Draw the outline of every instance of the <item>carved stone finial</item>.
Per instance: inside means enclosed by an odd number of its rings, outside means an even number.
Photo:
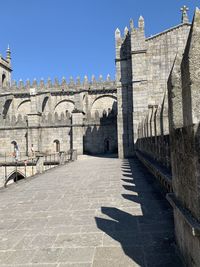
[[[130,29],[133,30],[134,28],[134,24],[133,19],[130,19]]]
[[[24,84],[22,79],[19,80],[19,85],[18,85],[20,89],[24,87]]]
[[[92,75],[91,80],[92,83],[95,83],[96,82],[95,75]]]
[[[139,29],[145,30],[144,29],[144,27],[145,25],[143,16],[140,16],[138,21],[138,25]]]
[[[54,87],[59,87],[59,81],[57,77],[55,77],[54,82]]]
[[[40,83],[40,87],[43,88],[45,87],[44,78],[41,78]]]
[[[103,77],[100,73],[99,78],[99,82],[103,82]]]
[[[124,36],[126,36],[127,35],[129,31],[127,25],[124,29]]]
[[[117,39],[121,38],[121,33],[118,27],[115,32],[115,38]]]
[[[108,82],[112,80],[111,79],[110,74],[108,74],[106,79]]]
[[[52,82],[50,78],[48,78],[47,83],[47,87],[50,88],[52,87]]]
[[[66,86],[67,82],[66,83],[66,79],[63,75],[61,85],[64,86]]]
[[[188,23],[189,21],[188,15],[187,12],[189,9],[188,7],[184,5],[181,9],[182,15],[181,22],[184,23]]]
[[[86,74],[84,77],[84,82],[85,84],[88,83],[88,78]]]
[[[37,87],[37,79],[35,77],[32,84],[32,87]]]
[[[27,78],[26,84],[26,88],[30,88],[31,86],[30,80],[28,79]]]
[[[6,55],[7,53],[6,58],[10,63],[11,57],[11,53],[9,45],[8,46],[8,47],[6,51]]]
[[[72,76],[70,76],[69,81],[69,85],[74,85],[74,80]]]
[[[76,79],[76,83],[77,85],[81,85],[81,80],[80,76],[77,76]]]

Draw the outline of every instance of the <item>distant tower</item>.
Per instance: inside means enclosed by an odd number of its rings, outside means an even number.
[[[11,71],[12,73],[11,64],[11,52],[9,46],[8,47],[6,53],[6,58],[3,58],[0,54],[0,88],[4,88],[8,87],[11,83]]]
[[[181,9],[182,15],[181,23],[189,23],[189,20],[187,12],[189,9],[188,7],[184,5]]]

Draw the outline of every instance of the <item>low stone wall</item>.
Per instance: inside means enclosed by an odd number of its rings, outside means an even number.
[[[191,266],[200,266],[200,225],[199,221],[196,220],[187,209],[183,208],[181,204],[176,198],[174,194],[167,194],[167,198],[171,205],[172,205],[174,214],[175,230],[176,241],[186,262],[186,266],[190,267]]]
[[[62,152],[54,154],[43,155],[43,154],[38,155],[34,158],[27,158],[23,160],[18,161],[14,161],[0,162],[0,188],[5,187],[9,184],[11,184],[18,181],[18,180],[25,179],[32,176],[43,173],[44,172],[57,166],[62,165],[69,162],[77,160],[77,151],[75,150],[69,150],[68,153]]]
[[[136,145],[137,149],[143,153],[149,156],[153,159],[157,161],[160,165],[164,166],[170,170],[171,166],[170,152],[170,148],[169,135],[162,135],[160,136],[146,137],[138,139]]]
[[[172,181],[172,177],[170,172],[168,169],[164,168],[160,165],[154,160],[149,157],[145,156],[146,155],[138,151],[136,151],[136,155],[138,158],[148,170],[151,174],[152,173],[159,182],[164,189],[168,192],[173,192]]]

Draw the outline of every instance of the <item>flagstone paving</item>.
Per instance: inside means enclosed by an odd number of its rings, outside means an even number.
[[[150,174],[144,169],[137,159],[125,160],[110,158],[82,156],[79,160],[70,164],[56,168],[36,177],[21,181],[0,191],[0,267],[7,267],[15,266],[19,267],[66,267],[70,266],[77,267],[119,267],[140,266],[144,267],[173,266],[181,267],[182,264],[177,254],[174,239],[172,210],[159,187]]]

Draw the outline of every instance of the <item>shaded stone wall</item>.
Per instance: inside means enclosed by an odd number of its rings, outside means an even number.
[[[103,154],[116,153],[118,152],[117,141],[117,130],[116,115],[112,114],[114,115],[106,116],[105,116],[99,120],[97,118],[96,123],[92,124],[89,125],[91,126],[85,126],[84,131],[85,129],[84,138],[84,152],[88,153],[89,154]]]
[[[199,91],[200,79],[199,73],[200,65],[200,11],[197,9],[196,11],[183,56],[177,55],[168,83],[169,99],[169,116],[172,169],[173,179],[172,179],[174,194],[168,195],[168,198],[174,209],[175,230],[177,242],[184,258],[187,266],[200,266],[200,205],[200,133],[199,129],[200,115],[199,105],[200,101],[200,95]]]
[[[138,134],[137,132],[138,137],[135,148],[145,154],[149,156],[155,160],[162,165],[170,169],[171,166],[170,153],[169,126],[168,115],[168,102],[166,98],[166,93],[163,99],[163,101],[160,107],[156,105],[149,105],[148,112],[144,118],[139,124],[138,129]]]

